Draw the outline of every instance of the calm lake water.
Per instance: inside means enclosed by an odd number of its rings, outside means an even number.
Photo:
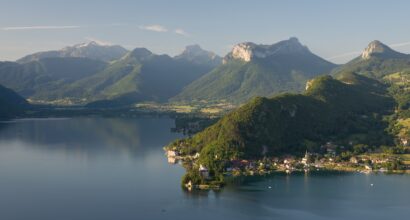
[[[242,179],[218,192],[186,193],[180,186],[180,179],[184,171],[179,165],[168,165],[162,147],[172,140],[181,136],[170,132],[174,124],[173,120],[166,118],[119,119],[106,118],[77,118],[73,119],[52,119],[22,120],[0,123],[0,220],[109,220],[191,219],[236,219],[385,219],[389,218],[406,219],[410,216],[410,175],[321,174],[260,177]]]

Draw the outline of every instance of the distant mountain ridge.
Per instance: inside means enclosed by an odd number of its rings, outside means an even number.
[[[212,62],[186,59],[180,57],[174,58],[167,55],[157,55],[144,48],[136,48],[121,59],[108,66],[105,70],[94,76],[85,79],[77,83],[76,88],[87,88],[84,92],[88,98],[94,97],[94,101],[99,101],[96,103],[92,103],[91,106],[98,106],[103,103],[104,106],[113,105],[123,105],[143,101],[167,102],[168,99],[176,95],[187,85],[204,74],[210,71],[214,67]]]
[[[175,59],[184,60],[200,64],[208,64],[208,65],[216,67],[222,63],[222,58],[213,52],[204,50],[198,45],[196,44],[194,45],[187,45],[185,49],[181,54],[174,57]]]
[[[52,103],[79,104],[105,100],[117,103],[128,103],[146,101],[166,102],[217,101],[223,100],[238,104],[243,103],[256,96],[270,96],[285,92],[302,92],[307,81],[317,76],[330,73],[337,77],[346,73],[355,73],[381,80],[386,76],[390,74],[410,69],[410,55],[405,54],[395,51],[379,41],[373,41],[364,50],[360,56],[343,65],[337,66],[314,54],[295,37],[269,45],[265,45],[246,42],[235,45],[230,52],[222,58],[212,52],[203,49],[198,45],[190,45],[180,54],[173,57],[166,55],[157,55],[145,48],[136,48],[130,51],[120,49],[122,53],[117,54],[110,52],[116,46],[104,45],[94,42],[74,45],[58,51],[42,52],[27,56],[17,62],[0,62],[0,83],[12,89],[28,99],[36,101],[44,101]],[[110,59],[96,56],[100,53],[92,53],[96,47],[112,55]]]
[[[241,43],[233,47],[232,51],[223,58],[223,64],[215,68],[215,69],[189,85],[178,95],[171,100],[176,101],[211,100],[227,100],[238,103],[244,102],[255,96],[270,96],[278,93],[291,91],[298,92],[303,91],[306,81],[318,75],[329,73],[336,65],[319,57],[311,52],[307,47],[301,44],[297,38],[291,38],[271,45],[260,45],[249,42]]]
[[[410,69],[410,55],[398,52],[392,49],[379,41],[375,40],[375,41],[370,42],[368,46],[364,49],[361,55],[347,63],[339,66],[332,71],[332,75],[340,75],[344,73],[356,73],[377,79],[381,79],[385,76],[389,74],[401,71],[406,69]]]
[[[61,104],[65,105],[78,104],[84,104],[95,101],[106,100],[111,103],[129,104],[140,101],[151,101],[166,102],[169,98],[178,94],[188,84],[221,63],[221,58],[211,52],[204,50],[197,45],[189,46],[180,55],[173,57],[166,55],[157,55],[145,48],[136,48],[130,52],[116,46],[104,45],[94,42],[90,42],[67,47],[58,51],[41,52],[26,56],[17,62],[0,62],[0,83],[8,86],[33,102]]]
[[[44,58],[71,57],[82,58],[86,58],[104,61],[104,62],[108,62],[119,59],[125,55],[129,51],[124,48],[120,46],[116,45],[112,45],[104,44],[93,41],[79,44],[73,46],[69,46],[64,48],[60,50],[40,52],[26,56],[16,61],[19,63],[26,63],[40,60]]]

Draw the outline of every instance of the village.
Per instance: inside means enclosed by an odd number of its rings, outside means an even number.
[[[291,155],[287,155],[279,157],[265,157],[261,159],[234,159],[229,161],[225,161],[225,167],[223,171],[223,175],[228,177],[262,175],[267,175],[277,173],[284,173],[288,174],[304,172],[306,173],[327,171],[348,172],[370,173],[374,172],[389,173],[406,173],[410,171],[410,154],[402,153],[400,154],[392,152],[369,152],[358,154],[354,154],[336,151],[341,147],[329,142],[320,147],[324,150],[324,153],[315,153],[306,151],[303,157],[298,157]],[[174,149],[165,149],[169,164],[174,164],[178,163],[195,168],[202,179],[204,183],[196,186],[189,182],[184,186],[190,189],[194,188],[203,189],[208,189],[211,187],[208,183],[212,182],[213,177],[208,169],[205,165],[196,163],[201,154],[190,155],[184,156],[179,154],[178,150]],[[408,147],[403,147],[404,151],[409,151]],[[220,187],[218,184],[216,188]]]

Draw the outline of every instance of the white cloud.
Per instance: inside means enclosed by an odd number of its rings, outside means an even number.
[[[143,30],[145,30],[157,32],[166,32],[169,30],[163,26],[159,25],[148,25],[146,26],[140,26],[139,28]]]
[[[173,31],[177,34],[182,35],[188,37],[191,35],[184,30],[179,28],[177,29],[176,29]]]
[[[5,27],[1,28],[1,30],[6,31],[10,31],[27,30],[44,30],[61,29],[72,29],[81,28],[81,26],[15,26],[11,27]]]

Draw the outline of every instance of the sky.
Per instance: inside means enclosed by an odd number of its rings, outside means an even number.
[[[29,0],[0,0],[0,60],[15,60],[23,56],[34,52],[59,49],[66,46],[95,40],[106,43],[122,45],[128,49],[139,47],[145,47],[156,53],[174,55],[180,53],[186,45],[198,44],[205,49],[213,51],[222,56],[229,52],[233,45],[247,41],[264,44],[270,44],[292,37],[296,37],[313,52],[322,57],[336,63],[344,63],[359,55],[369,42],[377,39],[401,52],[410,53],[410,1],[404,0],[386,1],[376,0],[228,0]]]

